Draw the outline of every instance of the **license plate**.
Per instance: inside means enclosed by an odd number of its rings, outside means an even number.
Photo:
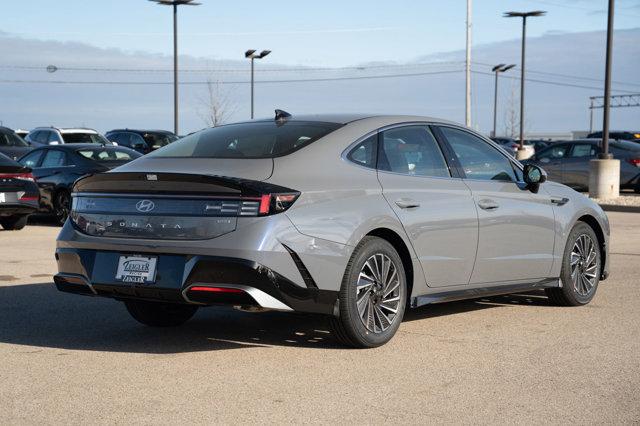
[[[119,259],[115,280],[128,283],[151,284],[155,282],[157,259],[157,257],[135,256],[126,256],[122,255]]]
[[[0,203],[5,203],[6,201],[6,197],[5,193],[0,192]]]

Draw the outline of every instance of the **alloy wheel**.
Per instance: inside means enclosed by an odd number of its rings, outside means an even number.
[[[397,267],[387,255],[379,253],[368,258],[361,269],[356,287],[356,301],[358,313],[361,321],[370,332],[377,333],[383,332],[393,324],[397,316],[400,300],[400,280]]]
[[[576,240],[572,249],[570,262],[571,272],[571,277],[574,288],[577,293],[582,296],[586,296],[591,292],[595,285],[598,271],[598,263],[596,250],[596,246],[590,236],[582,233]]]

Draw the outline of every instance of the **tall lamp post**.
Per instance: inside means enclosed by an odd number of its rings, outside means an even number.
[[[503,16],[508,18],[517,17],[522,18],[522,36],[521,59],[521,72],[520,105],[520,137],[519,146],[516,157],[521,160],[524,156],[524,112],[525,90],[525,60],[526,22],[528,17],[536,17],[543,16],[547,13],[544,11],[516,12],[511,11],[503,13]]]
[[[255,118],[254,117],[254,59],[262,59],[272,52],[269,50],[264,50],[258,54],[256,50],[247,50],[244,57],[250,59],[251,63],[251,119]]]
[[[493,126],[492,137],[496,136],[497,109],[498,89],[498,79],[499,73],[504,72],[513,68],[515,64],[506,65],[504,64],[498,64],[491,69],[495,74],[494,102]]]
[[[178,6],[183,5],[195,6],[202,4],[192,1],[194,0],[148,0],[158,4],[173,7],[173,35],[174,77],[174,133],[178,135],[178,74],[177,33],[177,12]]]
[[[598,159],[590,160],[589,191],[590,197],[599,198],[616,198],[619,196],[620,176],[620,164],[619,160],[615,160],[609,152],[609,124],[612,56],[613,42],[614,6],[614,0],[608,0],[608,15],[606,49],[603,117],[603,124],[601,153]]]

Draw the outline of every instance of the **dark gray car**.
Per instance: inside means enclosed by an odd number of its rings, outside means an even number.
[[[538,166],[523,166],[492,141],[457,124],[427,117],[401,116],[331,115],[293,117],[279,110],[274,118],[213,127],[186,137],[111,171],[80,179],[73,186],[73,209],[57,240],[56,258],[59,270],[54,282],[61,291],[123,300],[132,316],[147,326],[177,326],[187,321],[200,306],[225,305],[253,311],[266,309],[326,314],[337,339],[353,347],[381,346],[396,333],[406,308],[454,300],[545,288],[552,302],[563,305],[585,305],[594,297],[599,281],[607,277],[609,226],[606,215],[596,203],[567,187],[550,181]]]
[[[13,130],[6,127],[0,126],[0,152],[13,160],[16,160],[33,149],[31,145],[15,134]]]
[[[601,151],[599,139],[581,139],[583,140],[562,141],[556,142],[544,150],[538,153],[526,162],[537,164],[543,167],[548,174],[549,179],[566,185],[578,190],[587,191],[589,184],[589,164],[590,160],[597,158]],[[620,160],[620,185],[622,189],[633,189],[640,193],[640,143],[625,141],[610,141],[610,151],[615,158]]]

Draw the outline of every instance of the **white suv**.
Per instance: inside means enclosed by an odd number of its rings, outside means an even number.
[[[95,143],[107,145],[115,145],[95,130],[86,128],[66,128],[44,127],[38,127],[29,132],[25,139],[30,142],[42,145],[55,145],[67,143]]]

